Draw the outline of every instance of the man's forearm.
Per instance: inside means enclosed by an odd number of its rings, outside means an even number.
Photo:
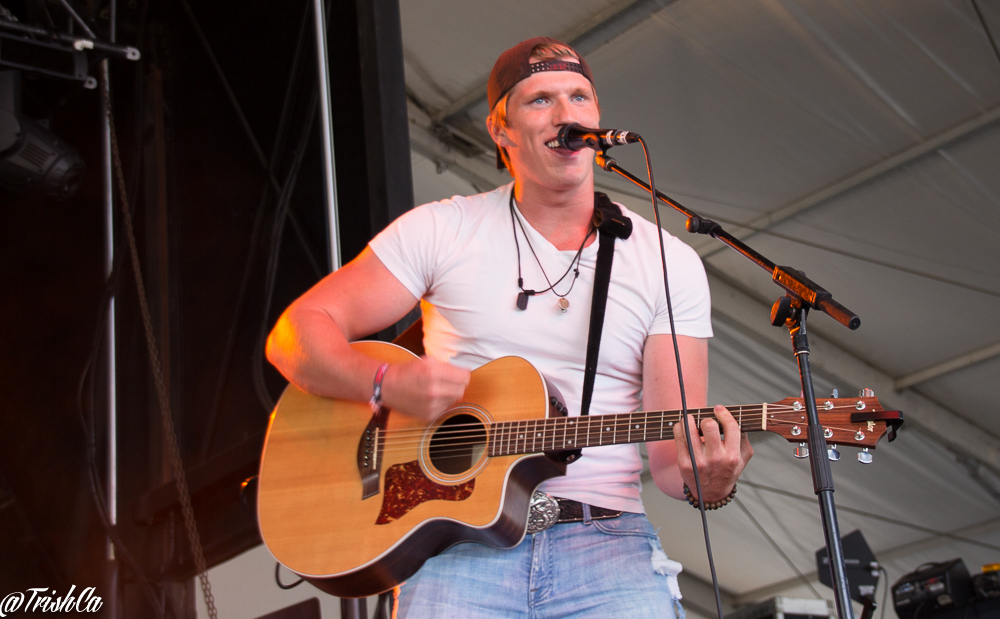
[[[307,392],[322,396],[359,401],[364,401],[371,397],[371,382],[380,364],[378,360],[353,350],[339,326],[328,314],[314,310],[297,308],[293,306],[281,316],[268,338],[266,350],[268,360],[293,384]]]

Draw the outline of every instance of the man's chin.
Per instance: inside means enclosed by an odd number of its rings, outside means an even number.
[[[586,183],[592,185],[592,167],[587,169],[582,169],[578,167],[570,169],[564,169],[555,171],[544,179],[543,183],[546,188],[552,191],[573,191],[579,189],[581,185]]]
[[[533,167],[528,164],[521,168],[529,171],[521,176],[521,180],[549,191],[572,191],[579,188],[581,184],[591,182],[593,175],[592,157],[583,156],[573,160],[561,159],[544,161],[541,166],[537,164]],[[515,163],[515,169],[520,168]]]

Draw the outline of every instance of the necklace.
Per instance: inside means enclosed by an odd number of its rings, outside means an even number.
[[[557,303],[561,313],[566,313],[570,305],[569,301],[566,297],[570,294],[579,275],[579,267],[584,247],[594,230],[592,225],[588,231],[569,266],[562,276],[554,282],[551,282],[531,244],[520,218],[515,215],[513,190],[511,192],[509,204],[518,263],[518,277],[517,284],[520,290],[517,296],[516,306],[520,310],[526,310],[529,297],[551,291],[559,298]],[[549,287],[542,290],[527,290],[523,288],[523,280],[521,270],[521,261],[520,250],[517,232],[517,227],[520,227],[530,250],[536,261]],[[572,269],[574,276],[566,293],[560,294],[553,288],[566,278]]]

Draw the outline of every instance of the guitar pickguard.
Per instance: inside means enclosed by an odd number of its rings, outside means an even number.
[[[386,470],[382,509],[375,524],[381,525],[390,523],[400,518],[423,502],[434,500],[459,501],[467,499],[473,493],[475,478],[455,486],[438,484],[426,477],[417,460],[406,463],[393,465]]]

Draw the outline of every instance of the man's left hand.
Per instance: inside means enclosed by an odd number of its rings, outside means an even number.
[[[701,419],[701,439],[695,418],[689,415],[688,421],[693,441],[693,451],[698,470],[705,502],[714,502],[724,498],[730,494],[738,478],[753,454],[753,449],[746,434],[742,433],[738,423],[724,406],[718,405],[713,409],[717,419]],[[683,428],[678,427],[675,433],[675,444],[677,452],[677,462],[683,479],[694,496],[698,499],[689,452]]]

